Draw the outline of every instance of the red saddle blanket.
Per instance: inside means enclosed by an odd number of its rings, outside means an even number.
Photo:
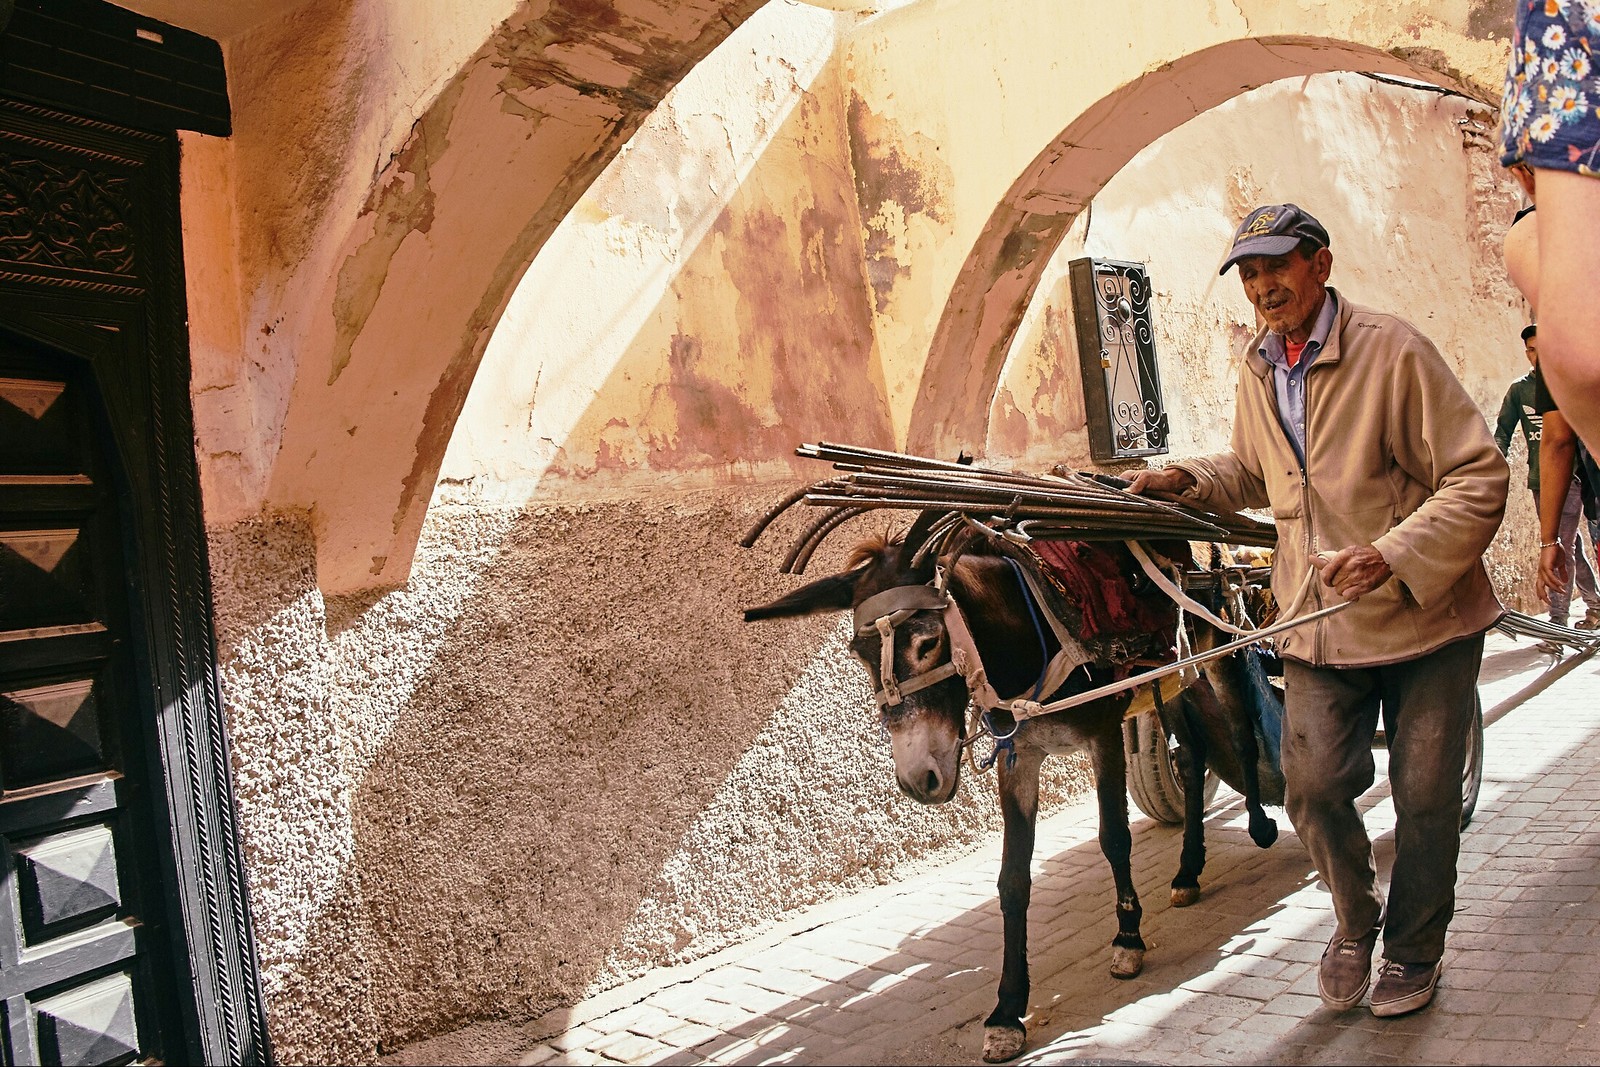
[[[1033,540],[1028,546],[1046,576],[1080,617],[1068,621],[1080,640],[1093,644],[1103,639],[1148,637],[1156,647],[1163,647],[1171,641],[1177,613],[1171,601],[1147,580],[1129,552],[1119,543],[1102,544],[1065,540]]]

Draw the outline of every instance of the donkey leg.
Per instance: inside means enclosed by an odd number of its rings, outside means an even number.
[[[1248,831],[1253,842],[1265,849],[1275,843],[1279,833],[1276,821],[1266,813],[1260,799],[1259,748],[1248,708],[1243,704],[1226,716],[1232,744],[1239,757],[1244,795],[1248,816]]]
[[[1117,979],[1131,979],[1141,972],[1146,948],[1140,933],[1142,911],[1131,873],[1132,838],[1129,823],[1126,777],[1126,763],[1122,742],[1120,715],[1109,717],[1108,728],[1100,731],[1089,746],[1095,774],[1095,783],[1099,812],[1099,839],[1102,851],[1111,866],[1116,887],[1118,930],[1113,942],[1111,973]]]
[[[1245,799],[1249,820],[1249,833],[1253,842],[1261,848],[1268,848],[1276,841],[1279,831],[1276,821],[1267,814],[1260,800],[1259,774],[1253,751],[1252,757],[1246,764],[1244,772],[1246,783]],[[1250,740],[1252,749],[1255,748],[1253,736]]]
[[[1004,948],[1002,970],[996,1007],[985,1022],[983,1059],[988,1062],[1001,1062],[1017,1057],[1025,1046],[1026,1030],[1021,1018],[1027,1013],[1030,988],[1027,954],[1027,914],[1031,893],[1031,861],[1034,849],[1039,773],[1044,754],[1041,750],[1019,745],[1013,767],[1004,759],[1000,760],[998,788],[1004,824],[1003,854],[998,886],[1004,929]]]
[[[1179,869],[1170,886],[1170,902],[1175,907],[1187,907],[1197,902],[1201,895],[1199,878],[1206,861],[1204,830],[1205,803],[1204,790],[1207,765],[1207,750],[1204,732],[1193,719],[1189,693],[1183,693],[1171,715],[1173,733],[1179,743],[1175,755],[1184,788],[1184,833]]]
[[[1258,847],[1265,848],[1273,844],[1278,836],[1278,825],[1265,811],[1260,799],[1259,751],[1248,694],[1249,683],[1241,660],[1235,656],[1221,660],[1207,676],[1211,684],[1196,685],[1192,691],[1201,714],[1224,726],[1228,745],[1237,760],[1238,782],[1229,781],[1244,795],[1249,819],[1249,834]]]

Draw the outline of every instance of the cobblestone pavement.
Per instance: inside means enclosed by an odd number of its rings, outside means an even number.
[[[1087,800],[1040,821],[1030,923],[1033,1009],[1023,1063],[1600,1064],[1600,687],[1600,656],[1552,664],[1530,644],[1491,634],[1481,681],[1487,727],[1485,779],[1475,818],[1464,837],[1457,905],[1438,996],[1429,1010],[1382,1021],[1362,1007],[1339,1015],[1320,1006],[1315,965],[1332,930],[1330,903],[1281,810],[1272,810],[1284,832],[1272,849],[1258,850],[1248,839],[1242,800],[1225,789],[1208,822],[1208,860],[1201,903],[1179,912],[1167,904],[1167,884],[1176,869],[1181,831],[1135,816],[1134,866],[1149,950],[1143,975],[1125,983],[1109,977],[1114,891],[1096,840],[1095,809]],[[690,1063],[900,1064],[977,1062],[998,978],[1002,926],[994,888],[999,862],[998,842],[945,867],[814,908],[754,939],[681,968],[665,969],[530,1023],[482,1023],[402,1049],[383,1063],[555,1064]],[[1383,874],[1392,859],[1392,805],[1382,776],[1363,801]]]

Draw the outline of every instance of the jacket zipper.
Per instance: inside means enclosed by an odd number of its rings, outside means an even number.
[[[1296,453],[1305,530],[1304,547],[1308,568],[1313,555],[1314,531],[1306,459],[1297,452],[1291,431],[1282,426],[1281,420],[1277,420],[1292,454]],[[1305,411],[1305,454],[1309,454],[1310,438],[1310,371],[1316,366],[1312,363],[1302,376],[1302,404]],[[1319,621],[1313,624],[1313,665],[1319,667],[1325,664],[1324,622]],[[1313,600],[1313,610],[1320,610],[1323,606],[1319,580],[1313,580],[1310,594]],[[1276,387],[1270,384],[1274,410],[1276,408]]]
[[[1315,526],[1313,520],[1307,465],[1311,443],[1310,422],[1311,413],[1310,372],[1316,367],[1314,362],[1302,376],[1302,402],[1305,413],[1305,437],[1304,454],[1300,459],[1300,479],[1303,512],[1305,519],[1305,548],[1308,567],[1313,566],[1312,562],[1315,545]],[[1326,646],[1325,621],[1319,621],[1313,624],[1313,664],[1318,667],[1326,665]],[[1313,600],[1313,610],[1319,610],[1324,606],[1320,588],[1320,578],[1311,579],[1310,593]]]

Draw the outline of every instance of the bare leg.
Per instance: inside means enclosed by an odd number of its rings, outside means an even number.
[[[1555,400],[1580,439],[1593,449],[1600,448],[1600,302],[1594,299],[1595,280],[1600,275],[1600,178],[1559,170],[1537,169],[1538,271],[1538,302],[1540,366]]]

